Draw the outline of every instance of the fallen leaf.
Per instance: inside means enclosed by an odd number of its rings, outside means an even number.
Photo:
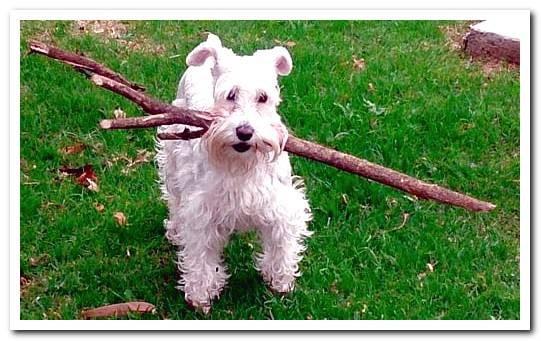
[[[81,185],[93,191],[98,191],[97,178],[97,177],[91,165],[88,164],[83,167],[83,172],[76,178],[76,182]]]
[[[75,181],[80,185],[92,191],[99,191],[98,184],[97,185],[98,180],[96,175],[91,164],[87,164],[82,167],[74,168],[64,166],[59,169],[60,173],[64,175],[70,175],[75,176]]]
[[[293,41],[287,41],[285,44],[286,47],[291,47],[289,48],[296,46],[296,43]]]
[[[435,268],[435,267],[437,263],[436,261],[431,261],[425,265],[427,266],[427,267],[430,272],[434,272]]]
[[[86,145],[82,143],[76,143],[76,144],[62,148],[61,147],[61,152],[66,155],[79,153],[86,149]]]
[[[91,179],[87,179],[88,184],[87,188],[92,191],[98,192],[99,190],[99,188],[96,182],[92,181]]]
[[[150,162],[153,154],[147,150],[145,149],[139,149],[136,156],[133,160],[127,159],[128,163],[125,168],[121,171],[123,174],[127,174],[136,166],[140,164]]]
[[[422,285],[422,281],[426,278],[427,274],[424,272],[422,272],[418,274],[417,277],[420,282],[421,280],[421,287]]]
[[[21,276],[20,279],[20,284],[21,288],[25,288],[30,284],[30,280],[23,276]]]
[[[118,225],[123,226],[127,224],[127,220],[125,216],[122,212],[115,212],[113,215]]]
[[[122,118],[126,118],[126,113],[120,108],[118,108],[114,110],[113,115],[115,119]]]
[[[145,302],[140,302],[136,301],[134,302],[130,302],[108,305],[92,309],[85,310],[82,312],[83,318],[87,319],[101,317],[117,317],[126,315],[130,312],[145,313],[155,313],[155,306],[149,303]]]
[[[30,260],[30,264],[33,268],[34,267],[38,266],[44,263],[49,259],[49,255],[48,254],[44,254],[37,257],[31,257]]]
[[[138,153],[136,157],[133,162],[135,164],[149,162],[150,158],[151,155],[149,151],[145,149],[141,149],[143,150],[138,150]]]
[[[365,66],[365,62],[364,58],[357,58],[357,56],[355,55],[352,56],[353,61],[353,65],[356,69],[361,71],[364,70]]]
[[[105,207],[103,204],[99,203],[95,203],[95,205],[94,206],[96,210],[100,213],[102,213],[104,211]]]
[[[372,83],[368,83],[368,91],[372,92],[376,92],[374,91],[376,90],[374,84]]]
[[[121,160],[123,160],[129,163],[132,160],[125,155],[121,155],[115,154],[111,159],[105,160],[105,166],[110,168],[111,167],[116,163]]]

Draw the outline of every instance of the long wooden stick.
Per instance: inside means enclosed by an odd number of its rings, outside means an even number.
[[[30,52],[42,54],[54,59],[56,59],[64,63],[71,65],[77,69],[83,71],[99,74],[123,84],[137,91],[144,91],[145,87],[129,81],[122,76],[106,67],[90,59],[83,56],[59,49],[41,42],[33,40],[29,42]]]
[[[77,54],[77,61],[73,61],[73,55],[58,49],[53,49],[46,44],[33,42],[30,46],[30,51],[45,55],[71,65],[77,64],[76,68],[82,68],[91,73],[91,81],[99,86],[121,95],[137,104],[152,116],[106,120],[102,120],[99,125],[105,129],[124,129],[153,127],[162,125],[183,124],[201,128],[201,130],[170,133],[157,137],[187,139],[201,137],[216,117],[216,114],[179,108],[159,101],[130,86],[131,82],[112,79],[104,71],[105,67],[95,67],[97,63],[87,58],[81,60]],[[423,199],[430,199],[443,203],[461,207],[474,211],[489,211],[495,208],[494,204],[476,199],[472,197],[444,188],[434,184],[430,184],[402,173],[338,151],[296,137],[290,134],[285,147],[285,151],[323,163],[348,172],[353,173],[412,194]],[[55,55],[49,55],[50,51],[55,51]],[[60,50],[64,53],[56,53]]]

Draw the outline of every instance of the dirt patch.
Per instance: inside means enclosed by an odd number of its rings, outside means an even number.
[[[112,39],[120,39],[124,37],[128,34],[128,27],[123,23],[119,21],[105,20],[78,20],[76,24],[78,32],[83,33],[87,33],[104,36],[104,37]]]
[[[445,45],[449,47],[450,49],[455,50],[463,50],[464,46],[464,39],[465,35],[469,32],[469,27],[479,22],[480,21],[462,21],[455,24],[449,25],[439,26],[440,31],[445,35],[446,41]]]
[[[100,37],[105,41],[115,41],[133,51],[156,54],[162,53],[166,51],[166,47],[162,44],[159,44],[146,37],[135,35],[130,31],[130,23],[126,22],[111,20],[79,20],[74,23],[73,28],[73,32],[77,34],[89,34]]]
[[[476,62],[482,63],[482,71],[484,76],[489,79],[493,78],[493,76],[502,71],[506,70],[510,71],[514,70],[519,71],[519,66],[515,64],[505,62],[495,59],[477,59]]]

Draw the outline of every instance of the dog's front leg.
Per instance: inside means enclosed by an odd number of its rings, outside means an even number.
[[[274,219],[265,222],[259,230],[259,234],[261,239],[263,252],[257,256],[257,268],[261,271],[263,278],[274,292],[281,293],[287,293],[293,290],[296,277],[300,276],[299,263],[302,258],[302,253],[306,248],[303,243],[304,239],[312,234],[307,228],[307,223],[311,218],[309,206],[302,193],[293,188],[288,192],[292,195],[280,202],[289,204],[277,207],[273,213]]]
[[[206,226],[201,226],[196,223],[189,225],[186,224],[182,230],[182,242],[178,252],[179,268],[181,272],[180,288],[184,291],[187,303],[197,310],[199,310],[206,314],[210,311],[211,304],[213,299],[219,297],[228,277],[222,258],[223,249],[228,237],[225,233],[220,233],[218,228]]]

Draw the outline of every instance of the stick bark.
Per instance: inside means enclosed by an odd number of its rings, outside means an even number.
[[[131,88],[136,91],[145,91],[144,87],[128,80],[119,74],[89,58],[73,53],[59,49],[55,47],[32,39],[29,43],[29,48],[31,53],[38,53],[60,61],[74,67],[80,71],[89,72],[94,74],[98,74],[123,84]]]
[[[90,78],[93,83],[101,87],[121,95],[140,106],[143,110],[152,116],[104,120],[99,123],[103,129],[126,129],[156,127],[162,125],[183,124],[201,128],[200,130],[184,130],[183,132],[158,134],[158,138],[165,139],[189,139],[201,137],[208,129],[217,114],[180,108],[157,100],[134,88],[131,83],[113,72],[114,79],[107,68],[87,58],[60,50],[38,42],[30,42],[30,51],[39,53],[84,70],[90,73]],[[394,170],[375,164],[363,159],[331,149],[318,144],[301,139],[290,134],[285,146],[285,150],[293,154],[311,159],[331,166],[372,180],[406,192],[423,199],[428,199],[451,205],[461,207],[474,211],[489,211],[495,208],[495,205],[412,177]]]

